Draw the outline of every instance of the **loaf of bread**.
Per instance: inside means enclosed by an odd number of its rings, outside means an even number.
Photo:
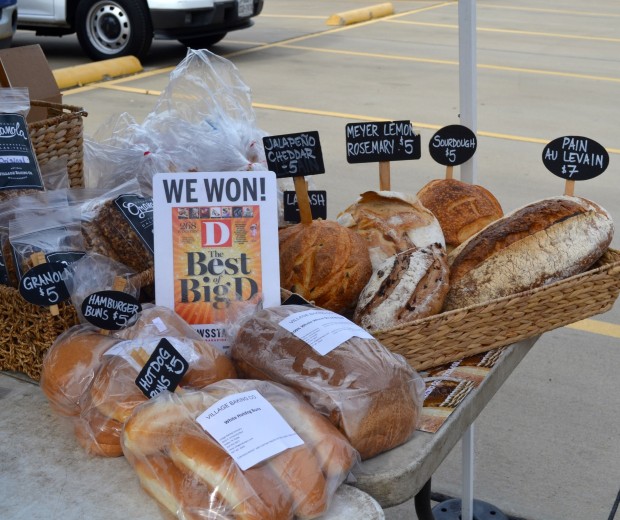
[[[368,330],[374,331],[383,330],[413,320],[433,315],[441,311],[448,290],[449,270],[445,250],[439,243],[419,249],[411,249],[393,256],[384,261],[373,274],[369,282],[361,293],[353,320]]]
[[[447,250],[451,250],[495,220],[503,216],[503,209],[493,194],[483,187],[453,179],[436,179],[424,185],[416,195],[423,205],[433,213],[440,223],[445,238]]]
[[[443,308],[447,310],[469,306],[552,283],[585,271],[597,261],[607,249],[613,237],[614,225],[608,212],[593,202],[577,197],[562,196],[540,200],[518,209],[493,222],[449,254],[450,274],[450,288]]]
[[[353,311],[361,291],[371,276],[371,266],[368,250],[365,243],[356,233],[332,221],[315,220],[308,224],[302,223],[281,229],[279,233],[281,287],[298,294],[324,308],[343,314]]]
[[[239,324],[239,329],[231,343],[231,355],[239,374],[248,378],[272,380],[287,385],[301,392],[314,408],[329,419],[348,439],[364,460],[408,441],[415,430],[421,399],[422,380],[403,358],[390,352],[376,340],[352,337],[325,355],[321,355],[305,342],[278,324],[285,318],[311,309],[305,306],[289,305],[265,309],[256,313]]]
[[[188,391],[181,394],[162,394],[136,408],[123,428],[122,445],[124,454],[137,473],[143,487],[166,510],[181,518],[218,519],[277,520],[310,519],[319,517],[326,511],[332,496],[358,459],[358,455],[340,432],[291,389],[266,381],[227,379],[199,391]],[[276,409],[302,439],[304,444],[286,449],[242,471],[231,456],[202,427],[196,419],[212,405],[221,405],[217,412],[233,405],[230,399],[254,390]],[[269,425],[258,423],[254,427],[269,429]],[[241,409],[229,412],[234,416]]]
[[[356,202],[338,215],[337,219],[338,223],[357,232],[366,241],[373,269],[376,270],[381,263],[393,255],[412,248],[422,248],[438,242],[445,247],[445,239],[438,220],[429,210],[424,207],[416,197],[410,194],[388,191],[374,192],[370,191],[362,194]]]

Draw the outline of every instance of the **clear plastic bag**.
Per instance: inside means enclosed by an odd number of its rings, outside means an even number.
[[[96,187],[115,185],[129,178],[137,178],[145,193],[152,193],[152,175],[157,172],[222,171],[267,170],[262,140],[265,133],[258,128],[251,102],[250,89],[242,80],[236,67],[231,62],[208,51],[188,49],[187,55],[171,73],[168,86],[161,94],[153,110],[147,115],[142,124],[138,124],[133,117],[125,113],[109,119],[85,145],[86,185]]]
[[[301,396],[288,388],[266,381],[228,379],[208,386],[201,391],[178,394],[163,393],[151,401],[136,408],[123,429],[122,445],[124,454],[134,468],[143,488],[168,512],[180,519],[190,518],[203,519],[238,517],[260,520],[269,519],[317,518],[326,511],[335,491],[359,460],[357,453],[342,434],[303,400]],[[201,425],[197,418],[215,404],[220,411],[232,406],[253,392],[266,400],[304,442],[259,461],[243,470],[225,450]],[[245,423],[254,436],[261,429],[271,430],[271,425],[262,424]]]
[[[234,336],[231,342],[231,356],[240,376],[247,378],[268,379],[295,388],[306,398],[315,409],[328,418],[349,440],[358,451],[363,460],[395,447],[407,441],[415,432],[423,399],[424,381],[403,357],[391,352],[373,338],[352,337],[322,356],[307,343],[280,325],[281,320],[293,315],[318,309],[299,305],[285,305],[260,310],[243,321],[230,331]]]

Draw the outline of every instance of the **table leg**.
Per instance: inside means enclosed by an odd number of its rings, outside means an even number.
[[[462,520],[473,520],[474,484],[474,422],[465,431],[461,441],[462,455]]]
[[[414,499],[415,510],[419,520],[434,520],[434,516],[432,512],[431,503],[431,479],[429,479],[415,496]]]

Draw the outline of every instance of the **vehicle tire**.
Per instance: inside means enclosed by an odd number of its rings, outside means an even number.
[[[153,39],[153,32],[149,9],[144,0],[81,0],[77,6],[75,25],[78,39],[83,50],[92,60],[100,60],[113,58],[121,56],[133,55],[140,59],[145,57],[149,50]]]
[[[179,39],[179,42],[188,47],[193,49],[197,49],[208,48],[214,45],[219,42],[225,37],[227,32],[193,38],[187,38]]]

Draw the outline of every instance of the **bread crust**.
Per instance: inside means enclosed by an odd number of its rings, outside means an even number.
[[[396,254],[409,249],[426,247],[434,243],[439,243],[445,246],[445,239],[438,220],[429,210],[424,207],[414,195],[399,192],[387,191],[370,191],[362,194],[358,200],[338,215],[337,222],[355,231],[364,238],[368,248],[373,269],[376,270],[382,262]]]
[[[446,246],[450,249],[456,247],[492,222],[503,216],[503,211],[501,205],[492,193],[482,186],[468,183],[454,179],[435,179],[426,184],[417,194],[420,202],[436,216],[440,224],[446,240]]]
[[[421,249],[412,249],[398,254],[388,259],[379,266],[362,292],[354,316],[354,321],[368,330],[374,331],[387,329],[409,321],[433,315],[441,311],[448,289],[449,271],[446,252],[440,244],[435,244]]]
[[[332,221],[318,220],[308,224],[303,223],[281,229],[279,233],[281,287],[298,294],[324,308],[341,313],[346,313],[353,310],[357,301],[359,294],[369,279],[372,271],[368,250],[364,241],[354,232]]]
[[[610,215],[601,207],[585,199],[574,197],[557,197],[539,201],[518,209],[491,224],[465,242],[449,255],[451,270],[449,291],[443,308],[447,310],[464,307],[542,286],[574,275],[586,270],[599,259],[611,243],[614,227]]]

